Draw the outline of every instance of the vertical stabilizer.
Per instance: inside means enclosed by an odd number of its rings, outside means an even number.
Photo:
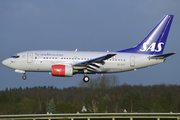
[[[174,16],[172,15],[165,15],[162,19],[154,28],[145,38],[142,42],[133,48],[131,48],[119,51],[117,52],[124,52],[133,53],[150,54],[155,54],[159,55],[162,54],[166,43],[167,38],[171,25],[172,21]]]

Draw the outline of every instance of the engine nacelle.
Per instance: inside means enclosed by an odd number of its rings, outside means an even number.
[[[52,76],[67,77],[69,77],[73,76],[73,70],[72,66],[64,65],[52,65],[52,67],[51,72]]]

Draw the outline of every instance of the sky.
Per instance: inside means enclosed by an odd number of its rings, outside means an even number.
[[[176,52],[177,54],[169,57],[164,63],[147,68],[134,71],[120,73],[108,74],[109,75],[117,76],[120,85],[121,84],[139,85],[174,84],[180,85],[180,75],[179,71],[180,63],[179,65],[180,57],[179,55],[180,51],[180,6],[180,1],[176,0],[135,0],[137,1],[129,0],[54,0],[50,1],[46,0],[30,0],[20,0],[16,1],[12,0],[0,0],[0,62],[16,53],[31,50],[71,50],[73,51],[78,48],[78,51],[112,51],[110,52],[121,50],[135,46],[145,38],[145,37],[161,19],[166,14],[172,14],[174,17],[169,34],[164,53]],[[53,86],[59,88],[65,88],[73,86],[77,86],[81,82],[84,75],[82,74],[71,77],[54,77],[47,73],[28,72],[26,81],[22,80],[22,74],[16,73],[11,69],[4,66],[0,63],[0,90],[4,90],[6,88],[12,88],[42,86]],[[90,78],[96,78],[101,75],[89,75]]]

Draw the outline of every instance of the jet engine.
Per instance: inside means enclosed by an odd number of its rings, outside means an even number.
[[[72,66],[68,65],[52,65],[52,67],[51,72],[52,76],[65,77],[72,77],[73,75],[73,70]]]

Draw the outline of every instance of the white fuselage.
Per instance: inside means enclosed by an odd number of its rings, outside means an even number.
[[[16,70],[16,72],[21,71],[19,72],[24,71],[29,72],[27,71],[36,72],[51,72],[51,69],[52,65],[62,64],[65,65],[72,65],[72,66],[77,63],[89,60],[108,54],[117,54],[111,58],[104,60],[104,64],[100,66],[97,72],[95,73],[107,73],[122,72],[131,70],[135,70],[141,68],[147,67],[153,65],[164,62],[164,59],[149,59],[150,55],[142,54],[131,53],[111,52],[91,52],[71,51],[51,51],[43,50],[41,51],[29,51],[18,53],[16,54],[20,57],[16,58],[9,58],[3,61],[3,65],[4,64],[9,67]],[[73,68],[74,70],[79,69],[85,69],[78,67],[74,66]],[[87,71],[86,74],[91,74],[92,72]]]

